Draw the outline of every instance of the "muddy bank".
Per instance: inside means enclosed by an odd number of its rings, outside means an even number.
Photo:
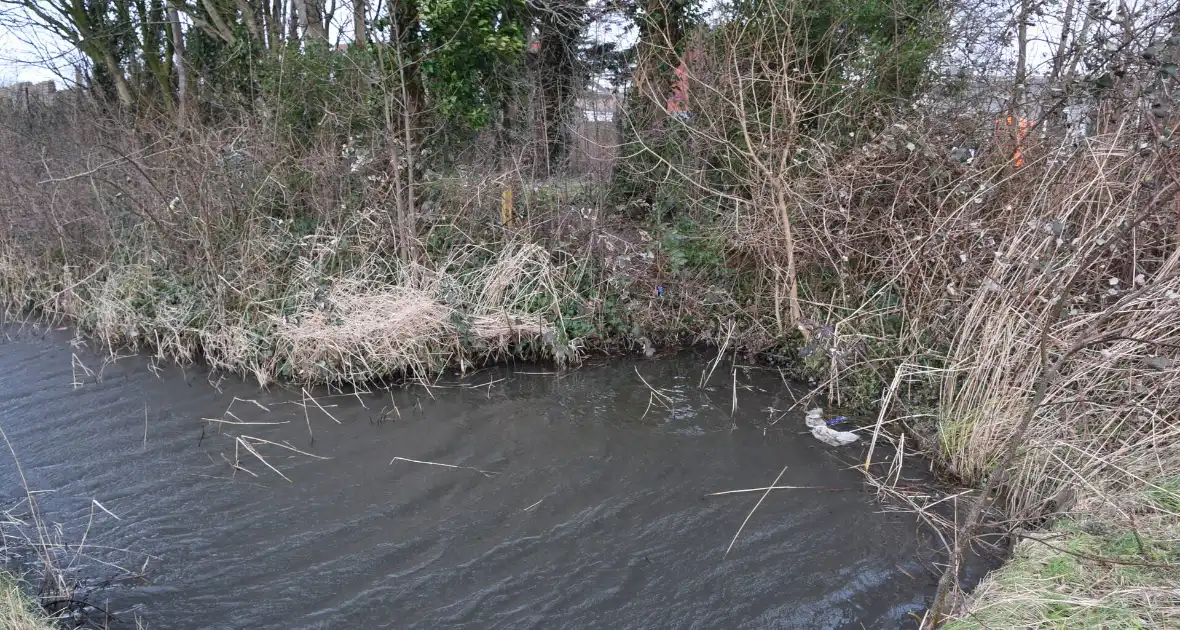
[[[0,344],[0,418],[34,490],[45,518],[65,546],[54,552],[87,582],[110,584],[95,595],[116,618],[111,627],[221,628],[440,627],[628,627],[873,628],[910,627],[927,604],[936,582],[934,543],[909,515],[883,512],[848,465],[861,452],[828,448],[804,433],[801,412],[786,412],[796,396],[773,371],[737,370],[738,411],[731,418],[732,382],[697,389],[706,358],[689,354],[559,372],[533,365],[487,370],[435,386],[337,395],[313,391],[318,405],[289,390],[259,391],[256,387],[191,368],[159,367],[142,356],[107,362],[52,336]],[[707,492],[766,486],[787,465],[781,484],[823,487],[824,491],[781,491],[767,497],[727,556],[724,551],[760,495],[703,498]],[[8,458],[0,467],[5,494],[16,501],[24,491]],[[671,410],[650,405],[651,392],[635,371],[669,397]],[[394,457],[465,467],[451,468],[398,460]]]

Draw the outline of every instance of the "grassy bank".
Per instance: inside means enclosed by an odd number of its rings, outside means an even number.
[[[1039,629],[1133,629],[1172,628],[1180,626],[1180,606],[1175,595],[1180,587],[1176,565],[1180,560],[1180,532],[1176,525],[1178,515],[1174,509],[1165,518],[1155,514],[1139,519],[1136,531],[1127,527],[1125,519],[1105,519],[1086,512],[1059,520],[1044,532],[1032,533],[1016,547],[1013,558],[976,588],[965,611],[945,626],[950,630],[982,630],[990,628]]]
[[[43,609],[27,595],[15,577],[0,570],[0,626],[8,630],[49,630],[55,627],[45,614]]]

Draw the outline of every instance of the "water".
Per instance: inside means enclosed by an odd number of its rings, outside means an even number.
[[[106,362],[57,334],[0,343],[0,420],[32,489],[49,491],[38,498],[50,535],[71,546],[56,553],[89,583],[105,585],[89,598],[116,615],[115,628],[351,628],[912,628],[934,590],[932,542],[911,516],[883,511],[849,465],[864,451],[826,447],[804,433],[801,412],[780,418],[795,396],[773,371],[738,370],[738,412],[731,418],[732,375],[720,368],[707,392],[696,387],[707,357],[689,355],[608,364],[555,375],[536,365],[489,370],[430,389],[418,387],[346,396],[313,391],[323,411],[291,390],[260,391],[250,384],[175,365],[156,370],[144,356]],[[838,489],[776,491],[758,509],[727,556],[724,551],[761,493],[705,498],[707,492],[765,486],[787,465],[780,484]],[[16,505],[25,494],[11,457],[3,452],[0,469],[3,506]],[[288,482],[238,445],[239,471],[232,470],[237,435],[289,444],[307,455],[256,442],[258,451]],[[655,405],[635,371],[671,396],[672,412]],[[452,468],[394,460],[394,456],[473,468]],[[203,418],[274,424],[213,424]]]

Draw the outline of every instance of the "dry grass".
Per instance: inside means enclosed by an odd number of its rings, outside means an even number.
[[[1000,493],[1005,517],[1016,524],[1054,517],[1078,502],[1088,515],[1105,514],[1109,523],[1139,540],[1154,536],[1174,540],[1175,514],[1135,506],[1135,496],[1165,487],[1180,464],[1180,425],[1175,410],[1180,407],[1180,250],[1175,239],[1174,190],[1179,183],[1170,177],[1166,162],[1112,149],[1122,138],[1096,138],[1065,159],[1040,169],[1041,180],[1004,207],[1006,223],[989,236],[996,249],[960,306],[952,313],[958,326],[948,353],[940,397],[937,427],[942,459],[959,479]],[[1103,579],[1078,580],[1074,606],[1108,612]],[[1175,587],[1168,581],[1147,575],[1117,596],[1146,605],[1158,599],[1150,593]],[[1062,627],[1130,627],[1103,612],[1070,620]],[[1007,606],[1016,593],[984,590],[974,601],[976,610]],[[955,543],[956,555],[976,532],[984,513],[977,504]],[[1023,595],[1051,602],[1057,597],[1033,579]],[[1142,611],[1147,618],[1171,617],[1168,606]],[[1082,564],[1097,562],[1091,557],[1078,560]]]
[[[1101,452],[1124,458],[1152,452],[1158,468],[1172,458],[1176,419],[1171,413],[1180,401],[1180,367],[1175,360],[1180,343],[1180,253],[1169,231],[1174,224],[1170,205],[1160,207],[1125,239],[1119,232],[1142,213],[1145,196],[1128,189],[1125,171],[1134,168],[1132,180],[1149,176],[1142,160],[1101,155],[1087,146],[1081,160],[1067,164],[1070,174],[1059,173],[1008,222],[1015,227],[1000,239],[996,256],[987,267],[982,287],[964,306],[949,362],[954,372],[943,383],[941,441],[958,474],[969,481],[984,476],[1013,430],[1041,370],[1040,335],[1047,328],[1053,353],[1084,343],[1044,401],[1027,444],[1041,469],[1024,469],[1016,476],[1022,486],[1036,480],[1051,484],[1032,492],[1044,498],[1061,490],[1062,474],[1069,465],[1081,472],[1104,467],[1119,467],[1117,461],[1094,461]],[[1068,300],[1063,318],[1049,322],[1056,299]],[[1062,297],[1063,279],[1077,276],[1076,290]],[[1050,196],[1054,188],[1068,188],[1068,196]],[[1060,444],[1064,438],[1075,448],[1071,451]],[[1022,500],[1025,506],[1037,496]]]
[[[281,146],[260,129],[250,129],[250,163],[228,162],[220,147],[244,140],[232,124],[178,139],[166,128],[146,147],[120,131],[120,121],[90,120],[61,133],[48,161],[37,160],[36,137],[0,127],[0,163],[15,176],[0,183],[0,214],[8,228],[0,236],[0,296],[9,312],[31,311],[76,322],[80,330],[108,349],[152,350],[160,360],[187,362],[201,357],[215,369],[237,373],[266,385],[279,380],[336,384],[406,374],[429,376],[451,363],[462,367],[480,357],[523,352],[570,362],[578,359],[579,340],[565,337],[560,304],[574,298],[567,279],[583,262],[558,264],[550,252],[530,238],[530,227],[471,237],[457,215],[428,223],[429,231],[445,234],[449,245],[427,254],[417,235],[406,235],[383,208],[383,185],[378,176],[360,177],[349,164],[327,155],[317,176],[336,191],[352,188],[362,201],[350,207],[310,192],[299,198],[300,212],[276,211],[293,203],[277,177],[292,175]],[[97,153],[123,154],[95,173],[86,167]],[[394,242],[416,249],[413,258],[400,257]],[[460,208],[475,223],[479,207]],[[62,176],[38,182],[45,169]]]
[[[1095,139],[984,188],[987,198],[946,205],[925,233],[897,238],[918,243],[913,249],[895,241],[902,256],[882,256],[906,304],[901,337],[885,347],[939,366],[939,397],[927,403],[935,418],[937,458],[964,483],[992,488],[1001,495],[1002,517],[1015,524],[1052,519],[1077,504],[1088,517],[1102,514],[1106,526],[1130,536],[1176,545],[1176,512],[1159,510],[1138,500],[1148,492],[1166,492],[1180,465],[1180,246],[1176,241],[1175,185],[1166,159],[1118,149],[1129,143],[1117,135]],[[1064,597],[1020,560],[981,589],[963,623],[976,623],[984,611],[1003,609],[1006,615],[976,627],[1171,627],[1175,609],[1158,596],[1176,587],[1166,571],[1145,572],[1133,583],[1096,577],[1111,567],[1091,558],[1077,558],[1084,574]],[[970,538],[984,512],[974,511],[962,534]],[[1121,609],[1143,617],[1139,626],[1119,617]],[[956,535],[955,555],[969,543]],[[944,346],[930,341],[940,337],[950,341]],[[894,398],[895,381],[884,399]],[[1022,543],[1021,558],[1032,552]]]
[[[76,321],[82,331],[106,347],[153,351],[163,360],[189,361],[201,357],[216,369],[238,373],[266,384],[283,379],[338,383],[406,373],[428,375],[445,366],[512,351],[576,361],[579,341],[565,337],[560,301],[571,297],[567,279],[587,261],[561,262],[535,236],[535,226],[553,219],[541,207],[506,230],[488,220],[499,215],[499,197],[507,183],[482,181],[476,193],[439,184],[410,234],[389,211],[391,189],[382,165],[341,158],[339,141],[328,128],[311,146],[294,146],[255,119],[226,119],[220,125],[197,126],[180,135],[167,121],[130,121],[83,103],[19,117],[0,128],[0,170],[11,175],[0,181],[0,297],[10,313],[29,312]],[[127,132],[135,123],[142,135]]]
[[[0,626],[7,630],[49,630],[55,627],[41,608],[26,594],[17,580],[12,576],[0,570]]]
[[[472,268],[464,259],[474,255],[474,250],[457,250],[438,270],[412,264],[404,269],[395,283],[373,281],[373,269],[365,267],[348,277],[335,280],[321,301],[308,300],[299,311],[277,323],[277,337],[298,379],[333,382],[363,382],[386,374],[407,373],[429,375],[465,356],[461,343],[476,344],[484,354],[506,353],[511,343],[527,339],[556,344],[551,312],[529,312],[531,303],[555,303],[569,291],[559,284],[561,273],[553,264],[548,253],[535,244],[508,244],[485,266]],[[464,273],[452,273],[448,269],[471,269]]]
[[[870,399],[882,422],[887,414],[930,427],[921,433],[946,469],[968,485],[980,486],[998,471],[1009,518],[1038,519],[1067,497],[1082,499],[1141,493],[1180,467],[1180,242],[1175,200],[1177,163],[1174,151],[1152,145],[1160,130],[1146,129],[1135,111],[1127,110],[1121,124],[1105,125],[1102,134],[1078,140],[1047,134],[1029,142],[1023,168],[1015,168],[985,142],[972,165],[946,159],[951,146],[966,139],[960,130],[983,127],[978,119],[914,110],[851,148],[804,134],[790,123],[749,125],[743,105],[757,98],[786,117],[815,105],[799,101],[805,90],[797,80],[772,76],[758,83],[758,67],[793,55],[790,42],[763,42],[751,52],[723,44],[694,69],[696,121],[682,125],[691,145],[722,147],[750,197],[733,199],[730,189],[711,189],[713,162],[703,162],[672,171],[700,193],[701,212],[712,212],[718,234],[736,254],[756,261],[750,277],[756,287],[742,305],[738,346],[785,337],[795,328],[812,351],[808,370],[832,401]],[[1014,438],[1021,443],[1006,470],[996,471]],[[1041,397],[1033,390],[1052,364],[1053,372]],[[1028,433],[1016,435],[1030,405],[1034,413]],[[827,116],[833,126],[850,112],[836,111]],[[750,78],[731,71],[748,62]],[[792,305],[797,291],[802,314]]]
[[[1162,131],[1145,127],[1135,111],[1127,111],[1122,126],[1106,124],[1102,134],[1075,141],[1049,134],[1030,142],[1022,169],[983,149],[973,164],[952,163],[945,154],[964,137],[953,132],[955,125],[915,111],[851,149],[798,134],[792,125],[745,125],[741,103],[758,96],[787,113],[798,104],[799,86],[767,79],[766,87],[704,63],[695,79],[712,98],[698,101],[700,121],[683,129],[699,144],[723,144],[745,175],[752,200],[725,199],[716,227],[733,251],[757,261],[755,294],[744,304],[739,346],[798,329],[810,353],[808,371],[832,401],[871,399],[882,425],[888,415],[901,418],[945,469],[972,487],[991,485],[1001,497],[1002,517],[1013,523],[1039,522],[1075,504],[1116,506],[1110,522],[1134,533],[1155,517],[1136,511],[1134,497],[1166,486],[1180,467],[1180,245],[1175,196],[1180,183],[1175,152],[1152,144]],[[708,187],[710,163],[678,173],[699,189]],[[717,189],[701,194],[702,207],[716,203],[727,191]],[[790,55],[789,44],[773,44],[769,57]],[[734,143],[723,139],[728,129],[740,129],[745,138]],[[1174,514],[1157,518],[1167,527],[1176,527]],[[947,548],[964,549],[969,542],[958,538]]]

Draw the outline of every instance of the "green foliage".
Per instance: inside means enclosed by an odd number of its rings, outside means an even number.
[[[288,45],[277,55],[259,57],[253,65],[253,72],[259,88],[259,95],[274,114],[273,123],[284,136],[302,146],[307,146],[326,130],[334,132],[340,142],[347,142],[350,136],[368,133],[381,128],[384,123],[381,99],[368,85],[360,85],[362,76],[356,69],[371,67],[374,63],[368,51],[354,49],[345,54],[331,52],[321,45],[312,45],[302,48],[296,45]]]
[[[1064,555],[1060,555],[1052,558],[1047,561],[1043,570],[1044,575],[1049,579],[1060,580],[1072,580],[1077,579],[1078,573],[1077,561],[1072,556]]]
[[[664,0],[655,2],[629,2],[622,5],[623,12],[636,26],[641,39],[657,40],[662,37],[670,36],[674,43],[678,42],[678,36],[690,29],[704,23],[701,0]],[[660,45],[667,45],[663,41]],[[670,67],[664,69],[670,71]]]
[[[1180,476],[1176,476],[1155,486],[1148,488],[1146,492],[1149,499],[1158,509],[1173,513],[1180,513]]]
[[[256,65],[266,59],[261,43],[249,37],[237,8],[232,1],[221,0],[210,5],[217,7],[220,15],[233,18],[231,22],[235,40],[231,43],[200,28],[190,29],[185,36],[186,57],[192,70],[209,89],[211,98],[206,98],[214,107],[208,113],[213,116],[222,114],[219,110],[250,96],[254,85]],[[198,3],[193,9],[197,18],[207,22],[210,18],[206,5]]]
[[[1152,537],[1149,527],[1137,535],[1124,529],[1122,523],[1088,518],[1084,520],[1065,518],[1054,524],[1048,544],[1026,541],[1017,546],[1015,557],[991,575],[981,597],[985,605],[975,607],[974,612],[946,625],[949,630],[982,630],[986,628],[1038,628],[1048,630],[1144,630],[1162,626],[1151,620],[1155,613],[1140,597],[1141,592],[1167,592],[1171,587],[1172,570],[1137,563],[1149,562],[1162,563],[1174,562],[1179,551],[1174,541]],[[1119,564],[1091,561],[1087,555],[1120,560]],[[1140,540],[1149,557],[1141,555]]]
[[[677,223],[665,232],[661,242],[662,250],[666,257],[669,269],[673,274],[684,276],[694,276],[703,274],[707,276],[717,277],[727,272],[723,241],[715,235],[705,230],[698,224],[686,218],[681,218]]]
[[[850,124],[865,125],[863,114],[871,110],[874,103],[887,103],[912,96],[928,75],[930,58],[942,38],[942,14],[936,0],[747,0],[735,4],[733,18],[722,30],[738,29],[753,44],[763,39],[796,42],[795,57],[787,62],[791,68],[761,68],[762,72],[788,71],[807,78],[813,83],[811,101],[823,104],[822,111],[813,111],[812,115],[840,110],[850,99],[856,102]],[[769,112],[757,111],[753,115],[762,119]],[[726,31],[724,41],[729,46],[733,40]],[[839,134],[843,129],[831,129]]]
[[[523,13],[523,3],[519,0],[422,0],[420,7],[423,30],[422,39],[428,52],[422,62],[423,74],[432,93],[434,103],[443,119],[462,123],[476,130],[486,126],[510,87],[511,73],[507,71],[517,63],[525,46],[525,34],[521,20],[511,18]]]

